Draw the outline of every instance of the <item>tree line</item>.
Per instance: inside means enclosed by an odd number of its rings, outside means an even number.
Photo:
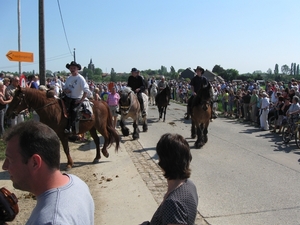
[[[298,80],[300,80],[299,64],[291,63],[290,67],[285,64],[280,67],[276,63],[274,70],[270,68],[265,72],[257,70],[252,73],[239,74],[239,71],[235,69],[224,69],[221,65],[216,65],[212,68],[212,72],[220,76],[227,81],[237,80],[250,81],[261,80],[265,80],[272,81],[270,80],[283,81],[289,81],[292,77]],[[86,79],[95,81],[96,82],[110,82],[108,81],[117,82],[126,82],[131,73],[117,73],[112,67],[109,74],[103,73],[102,68],[96,68],[93,70],[84,67],[81,73]],[[173,79],[178,80],[180,77],[180,73],[186,69],[180,69],[176,70],[172,65],[169,69],[163,65],[158,69],[154,70],[150,69],[140,71],[141,75],[146,79],[153,77],[159,80],[161,75],[165,76],[168,80]],[[63,77],[67,77],[70,72],[64,71],[59,71],[53,72],[50,70],[46,70],[46,76],[51,77],[55,75]],[[23,72],[25,76],[35,75],[34,71]],[[18,72],[9,72],[1,71],[1,73],[19,75]]]

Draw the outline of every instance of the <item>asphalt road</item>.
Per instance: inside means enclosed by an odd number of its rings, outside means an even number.
[[[208,142],[202,149],[194,149],[195,139],[190,139],[190,121],[185,121],[183,117],[186,107],[172,102],[168,108],[165,122],[158,121],[158,113],[155,106],[149,106],[148,119],[149,129],[147,133],[141,133],[139,141],[151,158],[157,162],[157,156],[155,152],[155,146],[161,135],[168,132],[181,134],[189,142],[193,158],[191,165],[192,171],[191,178],[198,188],[199,201],[198,210],[208,224],[217,225],[222,225],[287,224],[292,225],[300,224],[300,166],[298,161],[300,152],[296,147],[295,142],[291,141],[289,145],[282,144],[281,138],[278,134],[274,134],[267,131],[262,131],[248,124],[240,123],[235,120],[220,118],[209,124]]]

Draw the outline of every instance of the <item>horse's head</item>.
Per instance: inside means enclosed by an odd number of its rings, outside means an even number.
[[[130,108],[131,104],[131,99],[130,95],[133,93],[131,89],[129,88],[124,88],[120,93],[119,105],[121,113],[123,114],[127,114]]]
[[[11,103],[9,103],[9,105],[6,111],[6,117],[9,118],[13,118],[17,115],[22,111],[28,107],[24,98],[25,96],[24,92],[23,92],[21,87],[19,85],[14,92],[13,99]]]

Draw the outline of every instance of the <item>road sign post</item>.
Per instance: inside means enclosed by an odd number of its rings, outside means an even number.
[[[6,55],[6,56],[10,61],[27,62],[33,62],[33,53],[29,52],[12,51],[9,51]]]

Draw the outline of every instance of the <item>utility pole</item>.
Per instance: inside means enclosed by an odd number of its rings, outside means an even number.
[[[75,63],[76,61],[75,48],[74,49],[73,53],[74,61]]]
[[[21,18],[20,20],[21,15],[20,4],[20,0],[18,0],[17,14],[18,16],[18,50],[20,53],[21,49]],[[22,71],[21,67],[21,63],[20,61],[18,62],[19,66],[19,76],[21,75]]]
[[[45,85],[46,81],[45,62],[45,47],[44,22],[44,0],[39,0],[39,67],[40,83],[41,85]]]

